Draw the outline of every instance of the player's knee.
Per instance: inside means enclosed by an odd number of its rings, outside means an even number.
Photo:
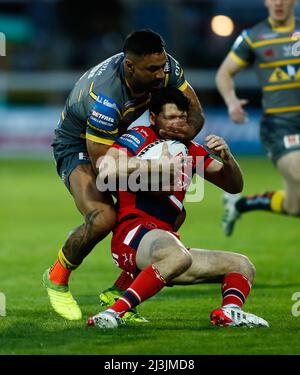
[[[177,251],[176,260],[176,266],[178,274],[180,274],[184,272],[191,267],[193,259],[192,258],[191,254],[185,249],[179,249],[181,250]]]
[[[288,176],[288,180],[293,182],[296,185],[294,186],[299,186],[300,184],[300,167],[298,159],[297,162],[292,163],[287,167],[286,172]]]
[[[180,255],[181,259],[182,267],[184,270],[181,272],[184,272],[191,267],[192,263],[193,263],[193,259],[191,254],[190,254],[188,250],[184,249],[185,250],[182,250]]]
[[[239,259],[239,272],[246,277],[252,284],[252,282],[254,279],[256,272],[255,266],[253,264],[247,256],[241,255]]]

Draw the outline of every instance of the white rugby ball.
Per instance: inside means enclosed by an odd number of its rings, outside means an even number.
[[[163,146],[165,143],[167,144],[169,153],[173,156],[187,156],[188,154],[188,150],[186,146],[182,143],[180,141],[174,140],[165,140],[159,139],[155,141],[148,145],[138,153],[137,158],[144,159],[158,159],[160,158],[162,154]]]

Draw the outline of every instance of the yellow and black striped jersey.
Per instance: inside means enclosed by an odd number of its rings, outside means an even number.
[[[300,32],[300,19],[296,18],[292,25],[288,27],[275,27],[269,18],[248,30],[244,30],[234,43],[230,53],[231,58],[241,66],[254,65],[263,93],[263,105],[264,113],[274,115],[278,114],[279,116],[300,120],[300,52]]]
[[[60,143],[69,144],[75,143],[86,138],[102,144],[112,145],[119,135],[125,132],[129,125],[140,116],[148,108],[150,97],[148,93],[141,97],[132,97],[129,87],[124,76],[124,53],[119,53],[102,62],[85,73],[78,81],[75,85],[68,98],[63,112],[55,133],[54,146]],[[164,86],[174,86],[184,91],[187,86],[183,70],[178,62],[171,56],[167,53],[167,61],[165,67],[165,77]]]

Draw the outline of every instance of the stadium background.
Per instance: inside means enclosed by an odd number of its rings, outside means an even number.
[[[183,241],[205,248],[227,249],[247,254],[257,267],[257,278],[247,308],[271,321],[270,331],[219,331],[209,326],[208,312],[220,302],[219,285],[168,289],[139,308],[153,323],[146,327],[120,329],[118,333],[87,331],[82,322],[73,323],[65,322],[50,311],[45,293],[41,286],[42,271],[51,265],[67,232],[82,221],[72,201],[56,174],[50,146],[52,136],[67,94],[82,73],[102,60],[120,51],[124,37],[134,29],[148,27],[160,33],[167,43],[167,51],[182,63],[187,79],[195,89],[204,108],[206,119],[205,128],[197,139],[201,141],[206,134],[213,133],[223,136],[240,162],[245,174],[245,193],[281,188],[281,181],[274,168],[266,158],[258,137],[261,98],[256,79],[251,69],[241,73],[236,81],[239,97],[248,98],[249,124],[242,126],[232,125],[214,82],[216,70],[239,32],[268,16],[262,0],[241,1],[237,0],[122,0],[73,2],[64,0],[0,0],[0,30],[5,36],[6,56],[0,56],[0,205],[2,214],[0,218],[0,292],[5,293],[7,302],[7,316],[0,319],[0,354],[279,354],[299,354],[300,344],[295,335],[299,330],[299,318],[292,315],[292,295],[299,290],[298,263],[299,224],[296,219],[261,213],[249,214],[238,223],[235,235],[229,239],[224,237],[219,226],[222,214],[221,192],[214,187],[206,186],[204,202],[187,206],[189,217],[182,231]],[[110,261],[109,238],[98,246],[72,278],[72,290],[81,305],[85,316],[98,310],[97,292],[110,285],[118,273]],[[225,15],[230,18],[233,28],[231,33],[223,20],[212,29],[212,19],[218,15]],[[174,341],[174,334],[181,339]]]

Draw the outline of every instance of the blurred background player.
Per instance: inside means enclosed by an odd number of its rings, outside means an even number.
[[[121,297],[108,309],[90,318],[87,324],[101,328],[115,328],[122,323],[122,317],[127,311],[156,294],[166,285],[186,285],[200,283],[222,282],[222,308],[215,309],[211,314],[211,324],[226,326],[269,326],[265,320],[241,310],[250,290],[256,270],[247,257],[236,253],[195,249],[187,249],[181,242],[174,226],[183,208],[184,190],[179,190],[170,195],[165,195],[158,199],[149,193],[124,191],[118,191],[118,224],[114,231],[112,242],[112,252],[113,258],[120,268],[132,275],[134,280]],[[136,127],[119,138],[107,154],[118,159],[120,148],[126,156],[126,150],[130,157],[138,155],[145,147],[159,138],[160,130],[168,127],[170,123],[174,124],[186,121],[189,105],[189,101],[182,92],[174,88],[167,88],[155,93],[150,103],[150,117],[151,127]],[[210,135],[206,138],[206,149],[195,142],[185,143],[192,158],[194,172],[198,163],[204,162],[204,178],[223,189],[232,192],[242,191],[243,181],[241,172],[227,145],[221,137]],[[112,167],[102,178],[116,175]],[[222,162],[215,160],[207,150],[221,158]],[[128,138],[142,141],[137,143],[128,142]]]
[[[188,115],[188,122],[178,127],[170,125],[160,135],[186,140],[193,139],[202,127],[204,120],[200,103],[194,91],[185,79],[183,71],[178,62],[165,51],[165,44],[160,35],[150,30],[137,30],[126,37],[122,52],[107,59],[85,73],[75,85],[68,98],[55,133],[55,138],[52,144],[58,173],[73,197],[77,208],[84,217],[85,222],[71,232],[58,254],[58,258],[52,267],[44,272],[43,279],[53,309],[64,318],[71,320],[82,319],[81,310],[69,290],[69,279],[71,272],[77,268],[98,242],[102,240],[114,228],[116,217],[111,194],[105,195],[96,189],[96,163],[99,157],[104,155],[117,138],[126,131],[127,127],[147,109],[151,91],[166,86],[174,86],[183,91],[191,100],[191,106]],[[115,284],[121,288],[127,288],[125,272]],[[144,320],[134,313],[133,318]]]
[[[269,156],[284,180],[284,191],[272,191],[243,197],[239,195],[224,194],[224,206],[225,210],[222,225],[225,235],[231,235],[234,228],[235,221],[244,213],[256,210],[263,210],[296,216],[300,216],[300,61],[299,56],[293,55],[293,44],[299,39],[300,19],[295,17],[296,0],[264,0],[269,13],[268,19],[243,32],[236,41],[218,71],[216,80],[219,91],[223,97],[228,109],[231,119],[238,124],[244,124],[247,120],[247,114],[243,107],[247,104],[247,100],[238,98],[234,88],[233,77],[247,66],[254,64],[263,94],[263,116],[261,120],[260,136]]]

